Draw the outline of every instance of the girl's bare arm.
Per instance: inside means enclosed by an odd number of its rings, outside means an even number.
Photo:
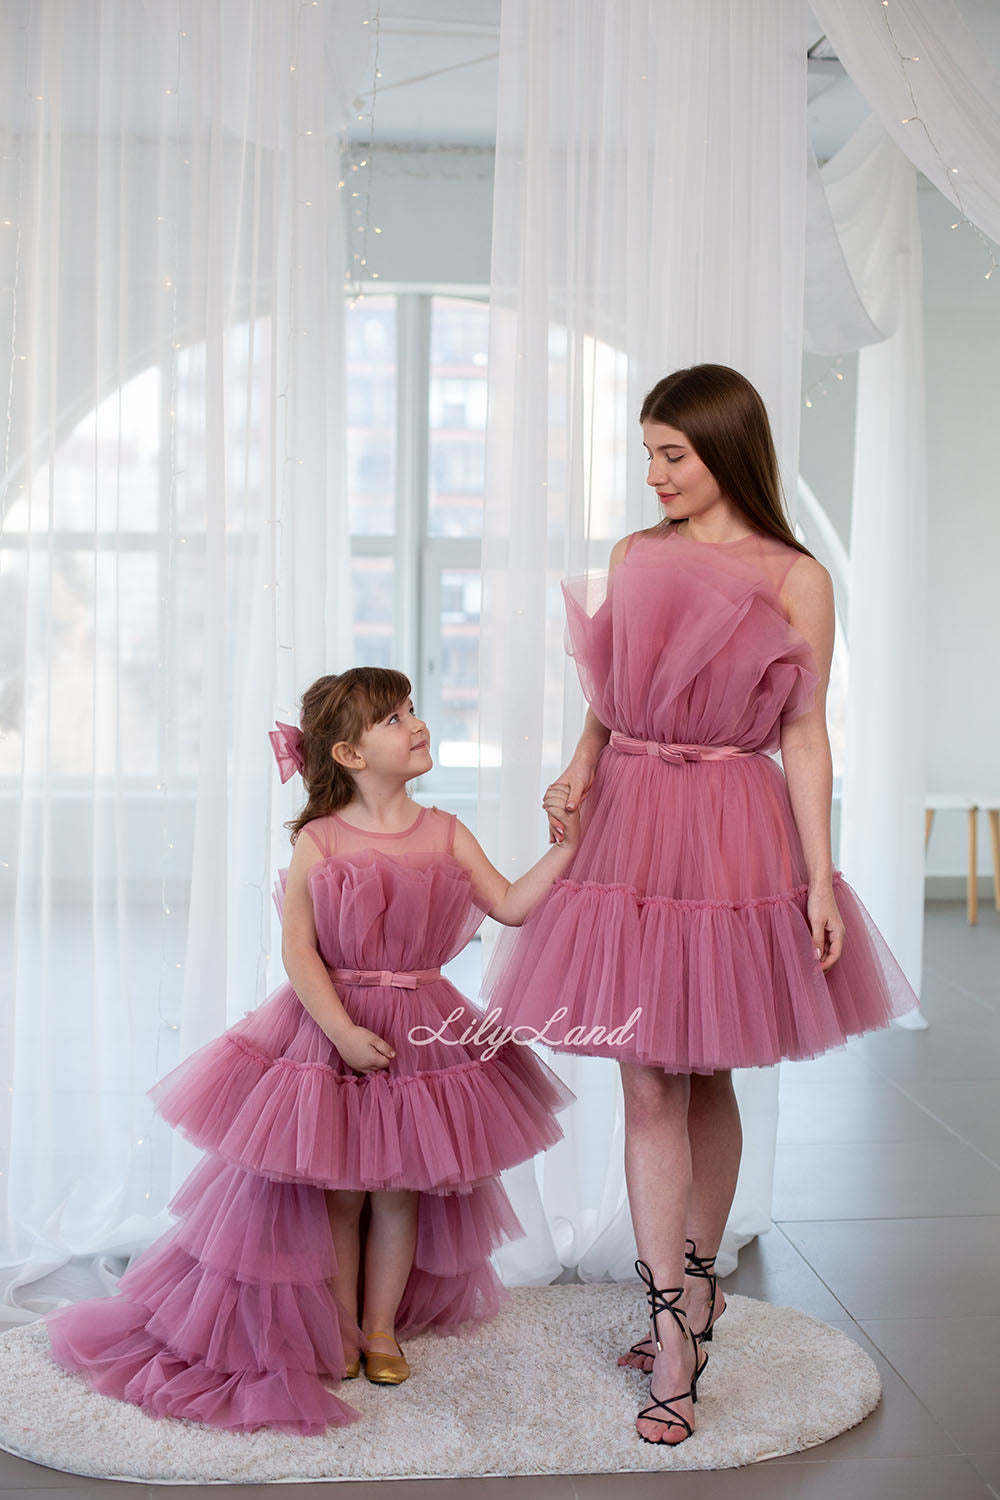
[[[562,840],[551,848],[522,876],[514,882],[508,881],[491,863],[472,834],[461,822],[456,825],[454,856],[469,872],[477,897],[495,920],[507,926],[520,926],[536,902],[569,867],[579,844],[579,813],[567,811],[568,784],[554,783],[546,793],[546,811],[557,813],[564,831]]]

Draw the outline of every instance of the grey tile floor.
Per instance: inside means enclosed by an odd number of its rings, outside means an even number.
[[[882,1372],[884,1401],[861,1426],[814,1450],[737,1471],[479,1480],[384,1482],[379,1484],[231,1487],[238,1500],[299,1500],[321,1488],[337,1500],[438,1500],[710,1500],[1000,1500],[1000,914],[983,905],[977,928],[968,928],[961,903],[935,903],[927,906],[924,1005],[932,1030],[877,1034],[811,1063],[784,1066],[773,1230],[745,1251],[727,1289],[797,1307],[842,1329],[870,1352]],[[187,1500],[219,1490],[101,1483],[43,1469],[0,1454],[0,1490],[37,1500],[130,1495]]]

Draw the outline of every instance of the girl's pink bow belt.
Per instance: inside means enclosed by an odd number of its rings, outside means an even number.
[[[334,985],[340,984],[358,986],[379,986],[406,989],[413,989],[441,978],[440,968],[403,972],[383,971],[370,971],[343,969],[330,969],[329,972]]]
[[[757,754],[762,752],[731,745],[705,745],[686,743],[663,743],[632,738],[613,730],[610,737],[610,748],[626,754],[655,756],[668,763],[682,764],[686,761],[719,760]]]

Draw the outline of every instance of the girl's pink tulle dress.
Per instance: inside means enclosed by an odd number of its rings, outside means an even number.
[[[414,1189],[420,1191],[417,1252],[396,1321],[400,1338],[428,1328],[444,1333],[491,1318],[506,1295],[488,1259],[496,1245],[523,1232],[496,1175],[551,1145],[562,1135],[552,1115],[573,1097],[527,1048],[509,1043],[490,1056],[489,1036],[462,1038],[482,1027],[482,1018],[438,970],[465,945],[483,918],[466,872],[452,854],[455,817],[424,807],[409,830],[396,836],[360,832],[336,815],[313,821],[303,829],[325,856],[310,871],[318,945],[351,1018],[390,1041],[397,1054],[387,1070],[364,1076],[351,1071],[286,982],[257,1010],[181,1064],[152,1090],[160,1112],[208,1153],[171,1204],[180,1221],[126,1272],[115,1297],[79,1303],[48,1318],[54,1358],[101,1390],[150,1411],[247,1432],[263,1426],[314,1434],[359,1415],[330,1389],[345,1373],[342,1330],[356,1338],[355,1311],[339,1308],[328,1284],[336,1269],[324,1189]]]
[[[721,544],[696,542],[671,527],[634,536],[605,590],[592,579],[565,583],[569,639],[586,697],[601,721],[613,731],[583,807],[582,845],[566,877],[555,884],[518,932],[502,939],[483,987],[508,1024],[534,1028],[556,1048],[696,1074],[811,1057],[914,1007],[918,999],[861,902],[837,870],[832,885],[847,932],[841,958],[825,974],[819,964],[806,915],[807,869],[783,771],[769,753],[779,748],[780,727],[808,711],[819,675],[809,642],[791,626],[777,596],[800,552],[763,533]]]

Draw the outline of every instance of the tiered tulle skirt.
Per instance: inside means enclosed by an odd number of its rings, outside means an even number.
[[[336,1269],[325,1190],[418,1189],[418,1248],[395,1324],[401,1339],[428,1328],[446,1334],[493,1317],[506,1295],[488,1259],[498,1245],[522,1232],[496,1174],[552,1144],[561,1133],[552,1116],[573,1097],[525,1048],[509,1045],[496,1051],[468,1036],[481,1028],[481,1018],[443,978],[412,991],[360,986],[341,991],[353,1019],[389,1039],[397,1053],[389,1071],[361,1077],[351,1072],[287,985],[250,1016],[174,1070],[153,1092],[162,1114],[208,1153],[170,1206],[180,1221],[124,1275],[116,1297],[74,1305],[49,1319],[53,1353],[61,1364],[84,1375],[96,1389],[142,1406],[156,1416],[182,1417],[245,1432],[266,1426],[312,1435],[358,1415],[333,1389],[345,1373],[344,1342],[359,1343],[354,1310],[338,1306],[329,1285]]]
[[[817,959],[807,909],[807,871],[783,773],[767,755],[669,765],[655,756],[622,754],[609,748],[603,752],[585,811],[584,842],[567,878],[557,883],[518,933],[502,939],[483,988],[506,1024],[543,1031],[547,1045],[696,1074],[813,1057],[914,1007],[916,996],[864,906],[837,870],[833,890],[846,931],[841,958],[824,973]]]

